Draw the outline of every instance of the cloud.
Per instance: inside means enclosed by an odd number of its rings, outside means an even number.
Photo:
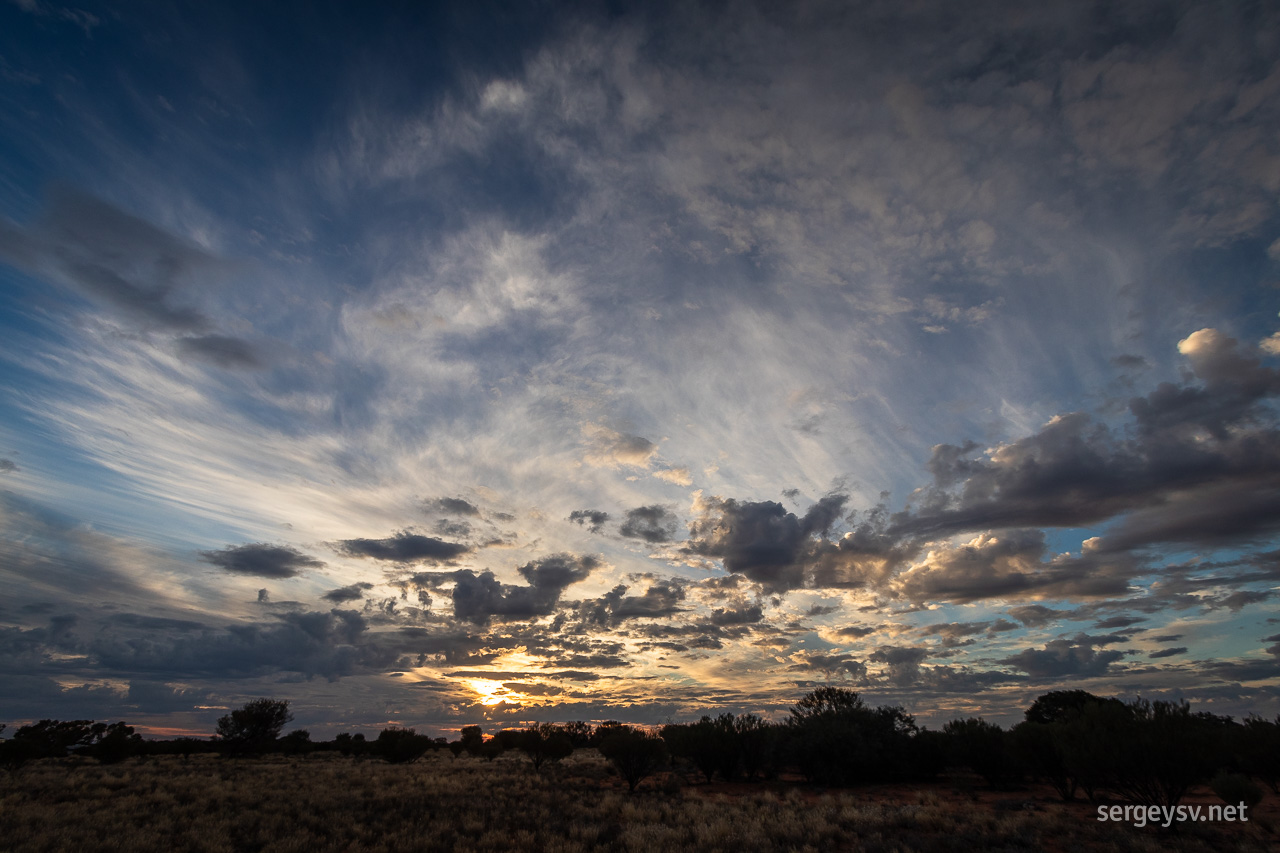
[[[12,460],[5,458],[0,458],[0,473],[10,473],[19,470],[17,465]]]
[[[860,586],[883,577],[909,555],[910,549],[883,537],[883,514],[873,511],[836,543],[826,538],[843,509],[847,495],[827,495],[799,517],[774,501],[750,502],[718,497],[704,498],[699,493],[694,502],[695,519],[689,524],[690,538],[684,547],[686,552],[721,559],[726,569],[777,591],[808,586],[823,587]]]
[[[734,608],[715,608],[711,614],[710,622],[715,625],[720,626],[754,624],[761,622],[764,617],[762,607],[758,604],[742,603]]]
[[[1030,604],[1011,608],[1008,613],[1027,627],[1042,627],[1052,622],[1061,616],[1068,615],[1070,611],[1062,610],[1056,610],[1040,604]]]
[[[199,551],[201,559],[222,569],[233,573],[272,578],[288,578],[296,576],[306,569],[324,567],[324,563],[288,546],[259,543],[252,543],[239,546],[228,546],[221,551]]]
[[[186,357],[207,362],[228,369],[257,369],[265,366],[265,361],[254,347],[243,339],[222,335],[208,335],[178,338],[177,345],[180,354]]]
[[[442,515],[451,516],[477,516],[481,513],[478,508],[463,498],[454,498],[442,497],[425,503],[425,508],[429,511],[436,512]]]
[[[0,259],[29,271],[74,286],[83,293],[146,326],[176,330],[193,330],[205,327],[209,321],[191,305],[190,290],[208,280],[221,264],[215,258],[142,220],[97,199],[64,188],[54,192],[39,222],[27,229],[0,222]]]
[[[527,586],[503,585],[490,570],[477,574],[469,570],[440,574],[439,579],[450,578],[455,582],[451,595],[455,618],[485,625],[492,617],[507,620],[529,619],[548,615],[554,612],[564,589],[573,584],[586,579],[601,563],[594,557],[557,554],[520,566],[518,572],[529,582]]]
[[[658,479],[677,485],[684,486],[691,486],[693,482],[689,469],[685,467],[672,467],[674,468],[661,469],[653,472],[653,476]]]
[[[1129,579],[1138,573],[1140,564],[1124,556],[1103,557],[1060,555],[1048,558],[1044,532],[1039,530],[1006,530],[998,535],[982,534],[962,545],[952,547],[940,545],[926,555],[923,561],[902,573],[893,583],[901,594],[915,602],[941,601],[968,602],[989,599],[1104,597],[1127,594]]]
[[[629,586],[620,584],[598,599],[581,602],[578,609],[579,617],[588,623],[605,626],[614,626],[627,619],[668,617],[682,611],[681,603],[685,600],[686,594],[684,587],[671,582],[657,582],[649,585],[644,594],[639,596],[625,596]]]
[[[449,542],[436,538],[402,531],[391,537],[377,540],[361,539],[342,540],[337,543],[337,550],[345,556],[377,559],[383,561],[404,563],[423,562],[447,562],[473,550],[471,546]]]
[[[896,535],[939,535],[968,530],[1027,526],[1062,527],[1086,526],[1121,517],[1094,548],[1100,551],[1117,551],[1170,542],[1210,545],[1245,542],[1276,532],[1280,500],[1280,436],[1275,417],[1264,401],[1280,393],[1280,374],[1241,349],[1237,341],[1211,329],[1201,329],[1178,344],[1199,384],[1163,383],[1149,394],[1129,401],[1136,434],[1129,439],[1081,412],[1055,416],[1036,434],[992,449],[974,459],[975,444],[935,446],[930,466],[935,483],[918,494],[918,509],[895,515],[890,532]]]
[[[362,599],[365,591],[373,588],[373,584],[366,582],[358,582],[347,586],[338,588],[330,591],[321,596],[324,600],[336,603],[342,603]]]
[[[591,533],[599,533],[609,518],[609,513],[597,510],[573,510],[568,517],[568,520],[582,526],[587,526]]]
[[[1096,676],[1105,674],[1111,664],[1123,658],[1125,653],[1117,650],[1097,651],[1088,644],[1079,644],[1069,640],[1059,639],[1047,642],[1043,649],[1027,649],[1015,655],[1002,659],[997,662],[1016,668],[1035,678],[1058,678]]]
[[[249,623],[229,626],[225,629],[175,635],[163,634],[145,639],[132,639],[109,635],[95,636],[85,649],[105,671],[176,679],[257,677],[285,672],[336,679],[358,673],[391,669],[400,652],[367,631],[367,624],[359,612],[334,609],[328,612],[296,611],[278,614],[276,624]]]
[[[658,505],[638,507],[627,511],[625,519],[619,529],[619,533],[624,537],[641,539],[650,543],[660,543],[670,541],[674,536],[679,520],[668,508]]]
[[[620,433],[598,424],[587,424],[581,429],[588,442],[586,461],[593,466],[615,468],[621,466],[648,468],[657,451],[657,445],[644,437]]]
[[[837,675],[850,678],[859,683],[866,679],[868,672],[866,665],[849,654],[829,654],[805,650],[801,650],[788,656],[791,662],[786,669],[793,672],[818,671],[829,675]]]
[[[1162,649],[1150,652],[1147,657],[1150,659],[1159,659],[1188,653],[1188,647],[1180,647],[1182,646]]]

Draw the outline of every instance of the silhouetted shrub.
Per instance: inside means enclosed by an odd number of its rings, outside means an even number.
[[[548,761],[555,762],[570,756],[575,749],[571,737],[559,727],[543,723],[531,727],[520,733],[519,748],[528,756],[536,771],[540,772],[543,763]]]
[[[581,749],[593,746],[594,727],[583,721],[572,721],[562,725],[561,729],[571,740],[575,749]]]
[[[372,751],[387,762],[395,764],[415,761],[432,748],[432,741],[428,736],[416,734],[415,729],[392,727],[383,730],[372,744]]]
[[[107,726],[97,736],[96,741],[84,751],[106,764],[118,763],[128,758],[144,754],[145,743],[140,735],[136,734],[134,728],[121,721]]]
[[[491,738],[503,752],[519,748],[521,739],[523,734],[523,730],[511,729],[502,729]]]
[[[217,721],[216,736],[230,754],[259,754],[272,749],[283,728],[293,717],[288,709],[289,701],[260,698],[245,704],[242,708],[222,717]]]
[[[1031,775],[1052,785],[1064,801],[1073,801],[1079,788],[1078,780],[1067,769],[1055,740],[1053,724],[1024,721],[1013,727],[1008,734],[1012,744],[1013,752],[1021,766]]]
[[[1251,715],[1241,724],[1234,727],[1229,734],[1229,743],[1237,768],[1242,772],[1266,784],[1274,792],[1280,794],[1280,716],[1273,722]]]
[[[627,782],[630,791],[634,792],[639,782],[654,772],[665,760],[666,752],[665,744],[661,738],[643,731],[619,724],[610,727],[605,737],[601,739],[598,748],[601,754],[609,760]]]
[[[949,721],[943,728],[949,761],[954,765],[967,767],[982,776],[986,782],[994,787],[1006,787],[1015,783],[1021,778],[1021,769],[1008,742],[1007,734],[999,725],[987,722],[980,717]]]
[[[1227,804],[1233,805],[1242,803],[1250,809],[1254,808],[1263,799],[1263,791],[1259,786],[1252,782],[1245,776],[1240,774],[1220,772],[1210,781],[1210,786],[1214,793]]]
[[[1192,714],[1187,703],[1138,700],[1128,704],[1113,702],[1089,703],[1054,730],[1066,770],[1075,776],[1087,791],[1102,786],[1133,802],[1146,805],[1175,806],[1192,785],[1206,782],[1213,770],[1221,735],[1218,718]]]
[[[1048,725],[1063,722],[1077,715],[1086,704],[1099,704],[1107,702],[1120,704],[1118,700],[1101,698],[1082,690],[1065,690],[1046,693],[1035,699],[1024,713],[1024,719],[1028,722]]]
[[[919,731],[912,716],[897,706],[868,707],[855,692],[836,687],[821,687],[803,697],[791,710],[785,746],[806,779],[823,784],[844,785],[886,781],[904,781],[936,772],[931,763],[931,742],[915,744]]]
[[[460,739],[461,749],[472,755],[479,755],[484,745],[485,741],[482,728],[477,725],[463,727],[460,731]]]

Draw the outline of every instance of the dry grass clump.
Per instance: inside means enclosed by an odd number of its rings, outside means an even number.
[[[582,753],[539,776],[524,762],[510,757],[489,762],[434,753],[408,766],[328,756],[232,760],[200,755],[185,763],[175,757],[109,766],[74,759],[37,761],[14,778],[0,779],[0,848],[13,851],[118,850],[270,851],[546,851],[550,853],[603,850],[804,851],[857,850],[877,851],[1054,850],[1164,851],[1268,850],[1272,837],[1258,825],[1164,833],[1095,822],[1076,810],[1003,811],[922,791],[900,803],[874,802],[858,790],[819,794],[806,787],[772,788],[742,784],[729,793],[667,785],[657,778],[632,796],[595,755]]]

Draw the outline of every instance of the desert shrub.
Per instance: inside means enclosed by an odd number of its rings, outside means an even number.
[[[1014,754],[1023,768],[1033,776],[1050,783],[1065,802],[1074,800],[1079,789],[1079,781],[1068,771],[1054,737],[1054,724],[1025,721],[1013,727],[1009,734]]]
[[[313,751],[317,745],[311,741],[309,731],[304,729],[296,729],[279,738],[277,745],[281,753],[288,756],[299,756],[306,755]]]
[[[999,725],[987,722],[980,717],[949,721],[943,728],[948,758],[953,765],[967,767],[982,776],[986,782],[994,787],[1006,787],[1020,780],[1022,772],[1006,733]]]
[[[427,735],[418,735],[413,728],[390,727],[382,730],[372,746],[373,752],[387,762],[395,764],[409,763],[418,759],[432,748],[432,741]]]
[[[460,738],[461,750],[473,755],[479,755],[484,745],[485,741],[482,728],[477,725],[463,727],[460,731]]]
[[[247,703],[241,708],[217,720],[216,736],[228,753],[233,755],[258,754],[268,751],[273,747],[283,728],[293,718],[288,709],[289,701],[260,698]]]
[[[1035,699],[1024,713],[1024,719],[1028,722],[1048,725],[1063,722],[1077,715],[1085,705],[1107,703],[1122,704],[1116,699],[1098,697],[1084,690],[1063,690],[1046,693]]]
[[[1229,734],[1230,749],[1239,770],[1264,783],[1274,792],[1280,794],[1280,716],[1273,722],[1251,715],[1241,724],[1234,727]]]
[[[490,738],[505,752],[511,750],[518,749],[524,733],[523,730],[511,729],[502,729]]]
[[[1242,803],[1251,809],[1261,802],[1263,795],[1262,789],[1242,774],[1219,772],[1210,782],[1210,787],[1216,795],[1226,803],[1232,805]]]
[[[855,692],[835,687],[821,687],[803,697],[792,710],[787,726],[786,749],[806,779],[823,784],[844,785],[886,781],[899,781],[915,778],[922,772],[926,750],[915,745],[919,730],[912,717],[898,706],[868,707]]]
[[[134,728],[121,721],[105,727],[94,742],[85,751],[105,764],[117,763],[132,757],[144,754],[146,744],[140,735],[135,733]]]
[[[560,727],[543,723],[522,731],[518,746],[529,758],[536,772],[540,772],[542,766],[546,761],[556,762],[568,757],[574,750],[574,744],[569,735]]]
[[[666,758],[665,742],[659,737],[638,729],[620,724],[612,727],[600,743],[598,750],[618,771],[627,783],[630,791],[634,792],[639,782],[654,772]]]
[[[1191,713],[1187,703],[1139,700],[1126,704],[1111,702],[1089,703],[1054,730],[1066,769],[1089,791],[1102,786],[1133,802],[1148,805],[1175,806],[1191,786],[1209,780],[1221,738],[1219,720]]]
[[[708,783],[712,781],[714,774],[719,771],[726,781],[732,781],[737,775],[739,752],[731,715],[722,715],[716,720],[704,715],[698,722],[690,724],[676,724],[664,726],[661,732],[661,736],[672,755],[689,761],[702,773]]]

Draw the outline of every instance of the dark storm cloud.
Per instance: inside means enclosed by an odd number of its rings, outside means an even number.
[[[39,222],[26,229],[0,221],[0,259],[34,273],[59,280],[145,325],[178,330],[196,330],[207,326],[207,320],[193,307],[183,303],[181,292],[203,280],[221,264],[215,258],[142,220],[89,196],[64,189],[54,192]]]
[[[425,507],[428,511],[450,516],[477,516],[481,513],[478,508],[464,499],[443,497],[426,502]]]
[[[883,513],[877,508],[836,543],[825,538],[842,510],[847,496],[829,495],[811,507],[801,518],[774,501],[751,502],[715,497],[702,501],[701,514],[689,524],[690,538],[685,547],[691,553],[721,559],[730,572],[739,573],[769,589],[781,591],[806,586],[828,587],[859,586],[881,578],[915,553],[913,547],[885,536]]]
[[[568,520],[583,526],[587,526],[592,533],[599,533],[610,517],[607,512],[595,510],[575,510],[570,513]]]
[[[296,576],[304,569],[324,567],[324,563],[309,556],[291,547],[264,543],[252,543],[240,546],[228,546],[221,551],[199,551],[202,560],[230,572],[272,578],[288,578]]]
[[[143,621],[142,625],[131,624],[132,620],[114,621],[111,629],[92,632],[78,646],[79,653],[91,660],[96,671],[119,677],[141,676],[152,679],[231,678],[258,677],[290,672],[309,677],[318,675],[332,680],[349,675],[391,668],[400,652],[393,645],[368,632],[367,622],[357,611],[332,610],[327,612],[295,611],[276,615],[273,623],[238,623],[221,628],[159,630]]]
[[[787,671],[796,672],[816,671],[831,675],[847,676],[859,682],[866,678],[868,671],[865,663],[848,654],[827,654],[815,652],[803,651],[791,656],[792,663],[786,667]]]
[[[1100,629],[1104,629],[1125,628],[1142,622],[1147,621],[1146,617],[1140,617],[1124,615],[1118,615],[1101,620],[1095,623],[1094,627]]]
[[[715,608],[710,617],[710,622],[715,625],[731,625],[754,624],[763,621],[763,611],[760,605],[744,603],[733,609],[721,608]]]
[[[373,584],[366,582],[358,582],[350,585],[332,590],[321,596],[324,600],[336,603],[340,603],[362,599],[366,590],[373,588]]]
[[[907,686],[915,683],[921,679],[921,664],[929,655],[929,650],[925,648],[896,646],[881,646],[873,654],[868,657],[868,661],[886,664],[886,675],[889,683],[898,686]]]
[[[105,618],[107,622],[127,627],[145,630],[160,631],[178,631],[183,632],[207,629],[203,622],[162,617],[148,616],[132,613],[116,613]]]
[[[665,507],[657,505],[639,507],[627,511],[625,519],[619,529],[619,533],[624,537],[641,539],[651,543],[660,543],[670,541],[674,535],[679,523],[677,516]]]
[[[1069,615],[1070,611],[1053,609],[1039,604],[1032,604],[1011,608],[1008,613],[1027,627],[1041,627],[1055,620],[1060,616]]]
[[[185,357],[206,362],[228,369],[257,369],[265,366],[265,361],[255,347],[243,339],[222,335],[209,335],[178,338],[177,343],[179,353]]]
[[[682,611],[681,604],[687,596],[684,587],[671,582],[657,582],[651,584],[641,596],[625,596],[629,586],[619,584],[598,599],[580,602],[578,610],[579,617],[588,623],[605,626],[614,626],[627,619],[666,617]]]
[[[1159,650],[1153,651],[1148,654],[1148,659],[1157,659],[1175,656],[1187,653],[1188,647],[1173,647]]]
[[[507,620],[536,618],[554,613],[564,588],[587,578],[600,564],[594,557],[557,554],[520,566],[518,571],[529,583],[528,587],[500,583],[490,570],[477,574],[469,570],[436,574],[435,581],[453,580],[452,600],[455,617],[478,624],[487,623],[492,617]],[[432,580],[423,575],[424,582]]]
[[[447,542],[437,538],[401,531],[392,537],[381,539],[360,539],[342,540],[337,543],[337,550],[345,556],[377,559],[383,561],[404,563],[423,562],[447,562],[473,550],[470,545]]]
[[[1111,664],[1123,658],[1124,652],[1113,650],[1099,652],[1089,645],[1082,645],[1069,640],[1059,639],[1048,642],[1043,649],[1028,649],[997,662],[1018,669],[1035,678],[1054,678],[1096,676],[1105,674]]]
[[[1081,411],[1056,417],[1037,433],[975,458],[976,444],[936,446],[929,466],[935,482],[918,497],[917,509],[895,515],[890,531],[898,536],[945,535],[961,531],[1025,526],[1056,527],[1088,526],[1124,515],[1102,540],[1098,550],[1119,551],[1167,541],[1218,546],[1270,535],[1280,528],[1280,431],[1267,400],[1280,393],[1280,375],[1231,338],[1208,328],[1184,338],[1179,347],[1198,382],[1179,385],[1163,383],[1146,396],[1133,398],[1128,405],[1135,424],[1131,434],[1119,434]]]

